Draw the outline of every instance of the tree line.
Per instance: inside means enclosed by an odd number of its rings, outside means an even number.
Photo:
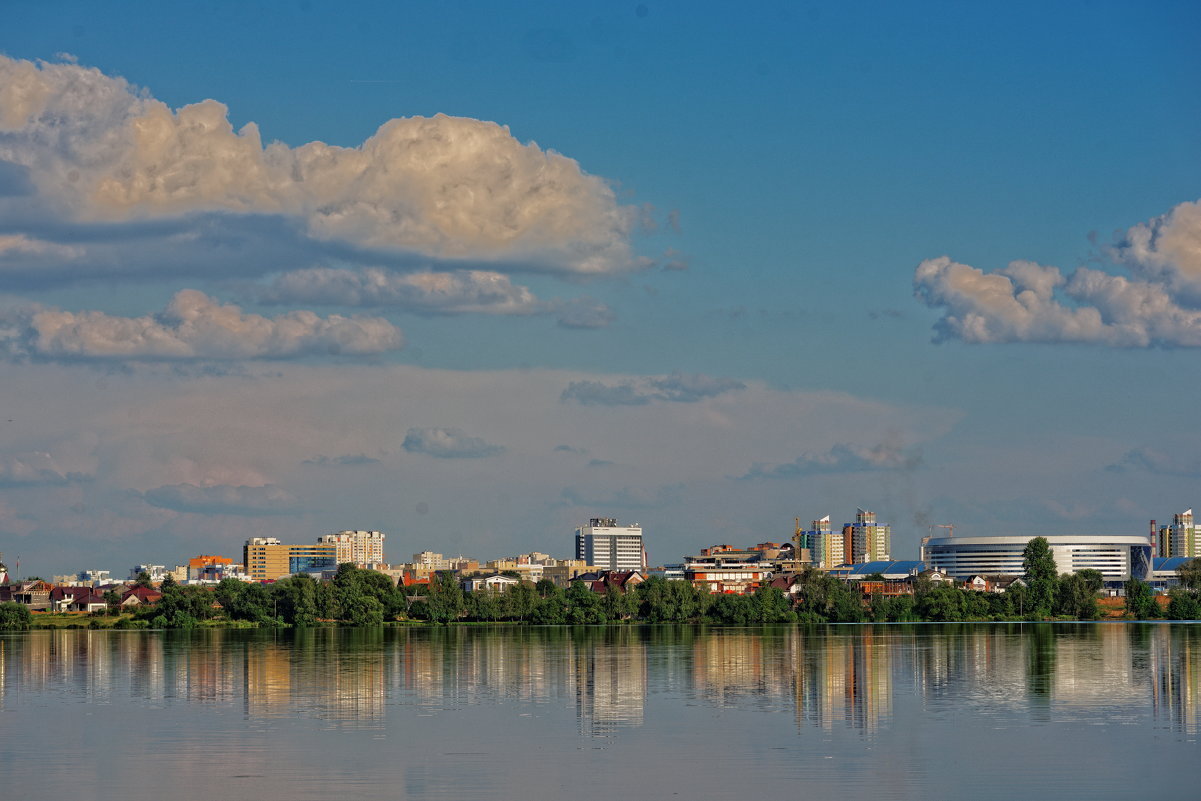
[[[1022,555],[1026,584],[1016,582],[1003,592],[978,592],[918,577],[910,594],[864,596],[860,588],[811,567],[796,576],[793,601],[779,588],[764,586],[747,595],[711,594],[687,582],[651,577],[625,591],[611,585],[599,594],[579,580],[565,590],[548,579],[514,584],[501,591],[465,592],[452,572],[436,573],[428,585],[396,586],[386,574],[342,564],[331,581],[318,581],[303,573],[267,585],[226,579],[213,588],[181,585],[169,576],[160,587],[162,598],[156,605],[139,608],[120,624],[127,627],[191,628],[206,620],[223,619],[247,626],[310,626],[327,623],[374,627],[401,618],[439,624],[458,622],[503,622],[549,625],[631,622],[742,625],[785,623],[933,622],[1060,619],[1094,620],[1100,616],[1097,596],[1103,585],[1102,575],[1093,569],[1060,576],[1046,539],[1031,539]],[[1173,589],[1165,615],[1170,619],[1201,619],[1201,560],[1191,560],[1180,569],[1180,586]],[[1150,586],[1133,580],[1126,585],[1127,616],[1140,619],[1162,616]],[[28,628],[33,619],[21,604],[0,604],[0,629]]]

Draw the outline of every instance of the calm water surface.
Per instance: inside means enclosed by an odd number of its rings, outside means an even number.
[[[850,625],[813,628],[587,627],[185,632],[42,631],[0,636],[0,798],[145,799],[363,799],[922,798],[1201,798],[1198,700],[1201,696],[1201,624]]]

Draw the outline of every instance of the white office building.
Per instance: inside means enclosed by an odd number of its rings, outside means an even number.
[[[615,518],[592,518],[588,525],[576,529],[576,558],[600,570],[633,571],[646,571],[646,559],[641,525],[619,526]]]
[[[1107,582],[1125,582],[1133,576],[1142,580],[1149,579],[1151,564],[1151,543],[1147,536],[1108,535],[1045,535],[1059,575],[1070,574],[1086,569],[1098,570]],[[930,568],[962,580],[974,575],[1011,577],[1024,575],[1023,551],[1033,536],[955,537],[925,539],[922,546],[922,561]]]

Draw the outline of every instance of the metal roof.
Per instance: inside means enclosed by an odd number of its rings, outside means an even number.
[[[834,570],[842,575],[860,577],[875,573],[879,573],[887,577],[892,576],[903,577],[926,569],[925,564],[919,560],[910,560],[908,561],[878,561],[849,565],[840,566]]]

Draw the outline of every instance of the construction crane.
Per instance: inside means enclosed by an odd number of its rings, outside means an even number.
[[[948,537],[953,537],[954,533],[954,524],[936,524],[931,527],[934,528],[942,528],[948,530]]]
[[[802,569],[801,552],[802,531],[799,516],[795,520],[795,532],[792,539],[794,548],[793,555],[794,570],[799,573]]]

